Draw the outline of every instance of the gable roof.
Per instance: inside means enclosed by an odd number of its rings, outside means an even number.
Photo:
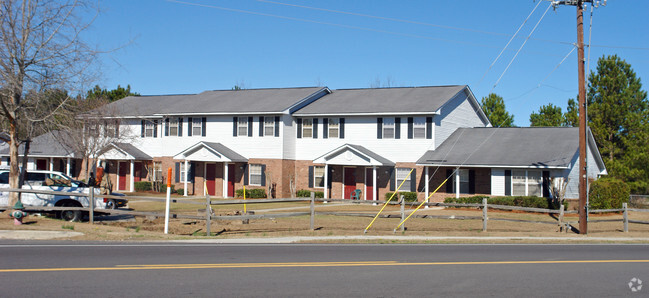
[[[402,114],[432,114],[439,110],[442,106],[463,90],[468,88],[466,85],[456,85],[452,86],[411,87],[389,88],[347,89],[341,89],[333,90],[332,93],[310,104],[294,113],[295,116],[333,115],[360,114],[383,114],[387,115]]]
[[[200,161],[211,161],[211,156],[206,155],[199,159],[195,159],[189,158],[192,154],[203,148],[207,149],[211,154],[216,154],[219,158],[220,161],[238,162],[246,162],[249,160],[221,143],[209,142],[200,141],[177,154],[172,158],[177,159],[184,159]]]
[[[60,143],[56,135],[57,131],[52,131],[36,137],[32,139],[29,150],[28,156],[33,157],[74,157],[73,150]],[[9,156],[9,146],[2,146],[0,149],[0,155],[5,156]],[[24,143],[19,146],[19,155],[22,156],[24,151]]]
[[[119,150],[128,155],[130,155],[131,158],[135,160],[152,160],[153,158],[147,154],[137,148],[131,144],[127,143],[111,143],[112,146],[118,150]]]
[[[427,151],[416,163],[422,165],[480,167],[514,167],[537,168],[569,168],[578,150],[578,139],[579,127],[541,127],[503,128],[481,127],[479,128],[461,128],[457,130],[435,150]],[[589,146],[598,165],[602,171],[606,171],[591,134],[589,134]]]
[[[330,90],[325,87],[304,87],[302,88],[283,88],[231,90],[206,91],[199,94],[179,95],[144,96],[130,96],[107,105],[105,109],[113,112],[120,117],[144,117],[174,115],[193,115],[262,114],[281,114],[294,107],[316,99]]]
[[[360,145],[348,144],[343,145],[334,149],[315,159],[313,163],[336,164],[366,166],[394,166],[395,163]],[[344,157],[345,161],[341,162],[332,161],[344,153],[349,153],[349,156]],[[353,160],[353,154],[355,154],[362,158],[363,162]]]

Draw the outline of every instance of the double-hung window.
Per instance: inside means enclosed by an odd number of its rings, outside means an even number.
[[[238,135],[241,136],[248,136],[248,131],[249,127],[248,118],[246,117],[239,117],[238,120],[238,127],[237,125],[238,131]]]
[[[190,124],[192,127],[192,135],[195,136],[201,136],[202,134],[202,118],[197,117],[192,119],[192,123]]]
[[[533,170],[512,170],[512,195],[517,196],[542,196],[542,172]]]
[[[383,118],[383,138],[388,139],[394,139],[395,137],[395,118],[385,117],[387,118]]]
[[[154,137],[154,125],[153,121],[145,121],[145,132],[144,136],[147,137]]]
[[[339,138],[339,134],[340,128],[339,118],[329,118],[328,121],[328,138]]]
[[[305,118],[302,122],[302,137],[305,138],[312,138],[313,136],[313,120],[309,118]]]
[[[261,186],[262,182],[262,165],[260,164],[250,164],[249,167],[249,183],[250,185]]]
[[[172,118],[170,119],[169,120],[169,136],[178,136],[179,130],[179,122],[178,118]]]
[[[275,121],[274,117],[264,117],[264,124],[263,122],[264,128],[264,136],[274,136],[275,132]]]
[[[185,181],[186,174],[187,170],[184,162],[180,162],[179,167],[180,168],[179,173],[179,182],[184,183]]]
[[[412,177],[408,174],[410,173],[412,169],[410,168],[397,168],[396,177],[397,188],[403,181],[403,184],[400,189],[400,191],[407,191],[411,189],[411,185]]]
[[[416,139],[425,139],[426,137],[426,118],[424,117],[414,117],[413,126],[413,137]]]
[[[314,183],[313,185],[317,188],[324,188],[324,172],[325,174],[324,166],[315,166],[314,169]]]
[[[163,180],[162,173],[162,162],[156,161],[153,165],[153,181],[161,181]]]
[[[470,193],[470,180],[469,175],[470,177],[469,170],[467,169],[460,169],[458,170],[459,182],[459,187],[460,193],[466,194]],[[456,187],[457,187],[455,174],[452,181],[453,185],[453,191],[456,192]]]

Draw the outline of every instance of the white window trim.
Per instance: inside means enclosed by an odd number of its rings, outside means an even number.
[[[170,118],[168,123],[169,127],[168,129],[169,131],[169,136],[178,136],[179,134],[180,129],[179,124],[179,119],[177,118]],[[175,128],[176,130],[176,134],[172,133],[172,128]]]
[[[313,138],[314,129],[313,120],[312,118],[304,118],[302,122],[302,138]],[[305,131],[308,129],[310,129],[311,133],[311,135],[307,137],[306,135],[305,137]],[[310,125],[307,126],[305,121],[309,121],[311,122]]]
[[[410,181],[411,184],[412,182],[412,176],[407,174],[410,173],[413,168],[396,168],[395,179],[395,192],[403,180]],[[399,179],[399,171],[400,169],[405,173],[406,177],[406,179]],[[402,188],[399,190],[400,192],[407,191],[409,192],[411,188],[410,187],[405,190]]]
[[[328,118],[328,138],[339,138],[340,134],[340,120],[337,118]],[[334,129],[334,126],[337,133],[335,134],[336,135],[332,134],[332,129]],[[335,125],[332,125],[333,122],[335,122]]]
[[[262,176],[263,174],[263,169],[262,171],[263,165],[261,164],[250,164],[249,167],[249,178],[248,176],[249,185],[254,186],[261,186],[263,178]],[[259,183],[253,183],[253,175],[258,175],[259,177]],[[253,168],[257,168],[259,169],[259,173],[253,173]]]
[[[274,136],[275,134],[275,117],[264,117],[264,136]],[[267,133],[267,129],[271,128],[271,133],[269,134]],[[267,119],[270,119],[270,122],[268,122],[269,120]]]
[[[460,194],[470,194],[470,190],[469,192],[470,186],[470,170],[468,169],[459,169],[458,176],[460,177],[459,181],[460,187]],[[457,184],[455,180],[457,175],[453,175],[452,180],[453,189],[453,193],[457,192],[456,186]],[[467,186],[467,188],[466,192],[462,192],[462,185],[464,182]],[[462,179],[463,173],[465,173],[466,181]]]
[[[153,138],[154,136],[154,128],[155,130],[154,123],[151,121],[145,121],[145,132],[144,137],[147,138]]]
[[[185,181],[185,177],[188,176],[184,173],[186,173],[185,162],[181,162],[180,165],[179,172],[179,176],[180,180],[179,181],[180,183],[184,183]],[[189,167],[189,164],[188,165]]]
[[[197,118],[193,118],[192,121],[191,126],[192,124],[192,136],[202,136],[202,118],[198,117]],[[195,129],[198,129],[198,133],[196,133]]]
[[[541,192],[539,196],[543,198],[543,172],[539,170],[529,170],[513,169],[511,170],[512,174],[512,177],[510,182],[511,196],[519,196],[518,194],[514,194],[514,172],[517,171],[524,171],[525,175],[525,183],[524,181],[525,189],[525,194],[521,195],[522,196],[530,196],[529,186],[532,184],[539,185],[540,187]],[[539,173],[541,178],[539,183],[535,183],[528,177],[530,177],[529,172],[537,172]]]
[[[384,119],[383,117],[382,132],[382,138],[387,139],[395,139],[396,135],[396,121],[394,117],[385,117]],[[392,136],[390,137],[386,137],[386,131],[391,128],[392,132]]]
[[[413,139],[426,139],[426,133],[427,135],[426,126],[427,128],[426,121],[426,117],[414,117],[413,120]],[[423,135],[419,137],[414,132],[418,129],[423,129]]]
[[[313,182],[314,188],[318,188],[322,189],[325,188],[324,182],[325,172],[325,167],[323,166],[314,166],[313,178]],[[323,184],[322,186],[318,186],[316,177],[320,177],[317,174],[317,170],[318,168],[322,168],[322,178]]]
[[[250,128],[250,124],[247,117],[239,117],[237,123],[237,135],[240,136],[248,136],[248,133]],[[241,133],[241,129],[244,128],[246,129],[245,133]]]

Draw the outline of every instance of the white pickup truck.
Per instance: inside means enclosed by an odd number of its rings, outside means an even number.
[[[89,207],[89,197],[81,196],[74,196],[73,193],[83,193],[88,194],[90,189],[87,185],[80,181],[77,181],[66,175],[60,172],[41,170],[28,170],[25,174],[25,181],[22,189],[67,192],[71,195],[37,194],[31,193],[22,193],[21,198],[21,202],[26,206],[84,207]],[[100,197],[100,188],[94,189],[95,197],[95,209],[114,209],[121,206],[126,206],[127,200],[123,199],[108,199]],[[2,191],[3,188],[9,188],[8,180],[9,174],[9,170],[0,170],[0,206],[7,206],[9,199],[9,192]],[[83,212],[80,210],[66,210],[57,212],[56,217],[69,221],[79,221],[83,219]]]

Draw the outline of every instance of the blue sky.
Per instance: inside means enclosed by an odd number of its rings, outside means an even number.
[[[339,1],[277,0],[273,1],[235,0],[112,0],[101,2],[102,12],[93,24],[88,40],[102,49],[117,49],[103,56],[101,86],[109,89],[130,84],[133,90],[144,95],[197,93],[207,90],[227,90],[238,84],[248,88],[264,88],[324,86],[334,89],[371,87],[376,85],[405,86],[468,85],[479,99],[492,92],[503,96],[508,110],[515,115],[515,125],[529,126],[529,115],[543,104],[552,103],[565,109],[567,99],[577,95],[577,50],[573,51],[561,64],[576,42],[576,9],[570,5],[547,10],[549,1],[518,0],[514,1],[381,1],[377,0]],[[599,56],[616,54],[630,63],[647,88],[649,77],[649,0],[609,0],[606,6],[593,10],[590,69],[594,69]],[[489,67],[538,3],[537,8],[496,63]],[[585,42],[589,36],[590,8],[585,14]],[[506,71],[508,65],[539,20],[538,26]]]

